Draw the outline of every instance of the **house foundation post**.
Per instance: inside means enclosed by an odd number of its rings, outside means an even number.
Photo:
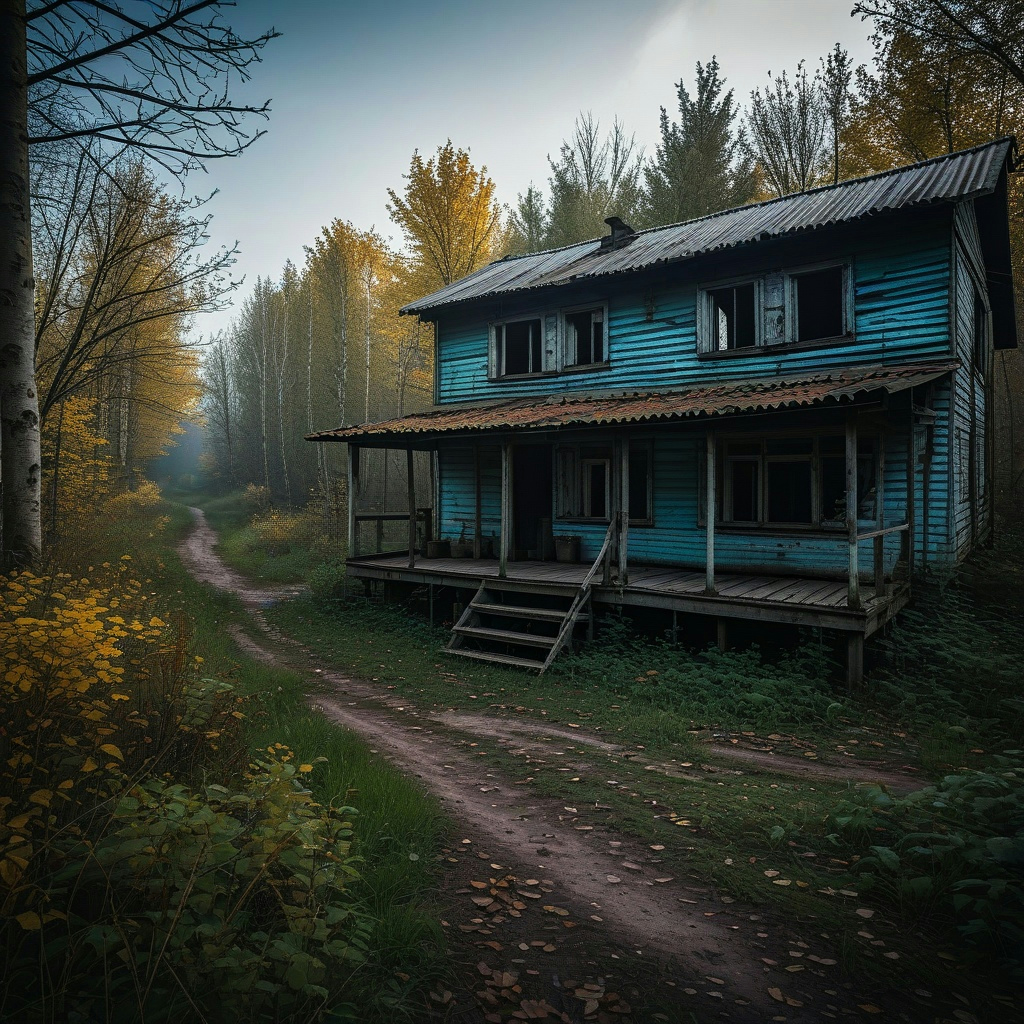
[[[719,617],[716,621],[717,643],[718,649],[723,652],[728,649],[728,628],[726,619]]]
[[[475,503],[474,552],[474,559],[480,559],[482,554],[482,494],[480,446],[478,442],[474,446]]]
[[[849,561],[848,590],[848,606],[850,610],[859,610],[861,606],[859,587],[858,546],[858,443],[856,414],[850,413],[846,421],[846,438],[845,451],[846,473],[846,522],[848,537],[848,557]]]
[[[863,683],[864,661],[864,636],[861,632],[847,634],[847,689],[852,691],[860,687]]]
[[[709,429],[706,436],[706,480],[705,484],[706,552],[706,579],[705,592],[712,595],[716,593],[715,584],[715,528],[716,506],[716,439],[714,431]]]

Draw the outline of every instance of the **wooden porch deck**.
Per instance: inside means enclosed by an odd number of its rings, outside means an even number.
[[[715,594],[705,593],[705,572],[672,567],[635,565],[629,569],[627,585],[593,583],[593,602],[606,605],[652,607],[725,619],[738,619],[824,627],[868,637],[890,619],[909,601],[909,586],[901,583],[888,583],[882,593],[866,583],[860,587],[861,609],[848,608],[846,581],[789,576],[717,573]],[[498,559],[417,558],[414,567],[408,567],[408,553],[361,556],[347,561],[348,573],[351,578],[476,588],[482,581],[500,579]],[[563,595],[577,591],[590,565],[539,561],[509,561],[502,587],[543,594]]]

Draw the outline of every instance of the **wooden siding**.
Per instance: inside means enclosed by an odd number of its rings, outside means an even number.
[[[702,429],[671,427],[642,435],[653,446],[653,516],[650,525],[630,524],[627,557],[635,565],[669,565],[700,569],[704,567],[706,534],[699,510],[701,459],[706,437]],[[722,571],[798,573],[811,576],[842,577],[849,571],[846,531],[721,528],[716,529],[716,563]],[[472,447],[442,447],[439,456],[441,499],[439,521],[440,537],[453,540],[473,538],[475,517],[474,457]],[[934,499],[926,506],[923,497],[924,472],[917,472],[915,544],[918,565],[925,557],[931,563],[946,561],[949,549],[944,496],[948,487],[944,459],[937,448],[931,464],[929,488]],[[907,430],[898,423],[886,437],[885,523],[890,526],[906,521],[906,480]],[[499,536],[500,468],[498,448],[486,446],[481,450],[483,535]],[[583,561],[595,559],[604,538],[608,522],[554,519],[553,530],[557,536],[580,536]],[[891,534],[884,541],[886,571],[891,573],[900,555],[901,534]],[[859,556],[863,574],[871,574],[873,542],[861,541]],[[612,432],[589,433],[590,444],[612,444]],[[862,530],[873,528],[874,520],[861,520]]]
[[[720,379],[805,373],[826,367],[941,358],[949,354],[950,266],[949,220],[941,211],[930,217],[918,217],[913,232],[880,229],[836,232],[773,248],[759,259],[756,250],[731,255],[729,259],[666,271],[648,287],[639,275],[589,283],[585,289],[561,288],[546,300],[541,295],[473,305],[471,310],[444,314],[438,325],[438,403],[610,388],[674,387]],[[760,275],[775,265],[790,270],[825,258],[848,258],[852,265],[855,342],[823,347],[782,351],[766,347],[737,358],[699,359],[697,352],[697,285],[741,274]],[[488,381],[488,320],[537,313],[589,301],[607,301],[609,312],[609,365],[603,369]]]
[[[440,448],[438,460],[439,482],[439,503],[438,522],[439,536],[443,539],[472,541],[475,535],[476,513],[475,456],[472,446]],[[480,450],[481,488],[481,531],[483,537],[493,536],[496,544],[500,531],[500,447],[484,444]]]
[[[973,203],[958,204],[954,219],[954,289],[953,294],[955,349],[960,365],[954,376],[954,397],[951,423],[953,456],[950,495],[952,547],[957,559],[962,559],[987,531],[990,496],[986,487],[987,372],[980,372],[974,365],[974,294],[985,295],[985,269]],[[992,358],[990,344],[986,344],[985,361],[987,370]],[[971,478],[974,473],[973,508]]]

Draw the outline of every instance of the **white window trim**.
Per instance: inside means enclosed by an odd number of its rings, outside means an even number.
[[[546,314],[542,312],[529,312],[519,315],[488,322],[488,377],[490,381],[533,378],[551,372],[553,368],[545,365],[546,350],[545,327]],[[508,374],[504,372],[504,367],[498,365],[499,355],[499,348],[497,340],[497,331],[499,327],[536,320],[540,323],[541,360],[542,368],[524,373]],[[505,346],[501,345],[501,357],[504,362]]]

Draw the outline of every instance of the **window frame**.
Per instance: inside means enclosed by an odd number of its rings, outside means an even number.
[[[621,488],[622,481],[615,448],[610,444],[597,444],[585,441],[556,444],[554,461],[555,519],[561,522],[606,523],[610,522],[615,488]],[[630,455],[635,451],[643,451],[647,457],[646,496],[648,517],[644,519],[629,518],[630,527],[649,527],[654,525],[654,446],[651,440],[629,442]],[[588,515],[589,496],[587,486],[587,466],[598,463],[606,464],[605,516]],[[564,479],[567,474],[573,478],[568,482]]]
[[[609,347],[608,310],[607,302],[593,302],[564,307],[558,310],[559,350],[561,359],[559,368],[560,372],[576,372],[609,366]],[[570,361],[570,344],[568,328],[568,317],[588,311],[595,312],[600,311],[602,327],[602,360],[586,363],[578,363]]]
[[[488,379],[492,381],[504,380],[531,379],[552,371],[544,365],[546,352],[545,337],[545,327],[546,317],[544,313],[530,313],[489,322],[488,327]],[[504,373],[504,365],[507,361],[506,356],[506,343],[503,336],[499,345],[498,330],[513,324],[537,321],[540,326],[540,348],[541,368],[523,373]]]
[[[822,459],[836,455],[822,451],[821,440],[826,439],[845,439],[842,431],[830,430],[809,434],[805,430],[772,431],[756,438],[741,434],[720,434],[716,440],[716,527],[740,532],[754,530],[823,534],[833,536],[846,528],[845,514],[841,519],[825,519],[824,515]],[[811,522],[773,522],[766,519],[769,501],[769,475],[766,470],[770,462],[798,462],[810,462],[811,498]],[[756,462],[758,469],[758,520],[738,520],[731,517],[732,487],[728,466],[731,462]],[[869,457],[873,464],[873,482],[866,493],[875,492],[877,501],[878,468],[878,453],[884,441],[883,435],[872,432],[861,436],[861,442],[872,444],[871,452],[858,451],[858,462]],[[698,457],[697,504],[697,526],[706,528],[706,454],[702,448]],[[811,453],[768,453],[769,442],[787,439],[811,441]],[[728,443],[760,446],[760,454],[728,454]],[[875,522],[876,507],[872,506],[870,513],[858,513],[858,522]]]
[[[855,342],[855,323],[853,258],[847,257],[764,271],[758,273],[699,282],[697,287],[696,344],[698,359],[707,360],[737,358],[755,358],[768,352],[811,349]],[[798,281],[800,277],[834,268],[842,269],[842,333],[835,336],[798,341]],[[713,348],[714,333],[712,292],[754,284],[754,319],[755,341],[754,345],[721,350]],[[778,280],[781,288],[783,311],[782,337],[769,339],[766,334],[767,291],[769,281]]]

